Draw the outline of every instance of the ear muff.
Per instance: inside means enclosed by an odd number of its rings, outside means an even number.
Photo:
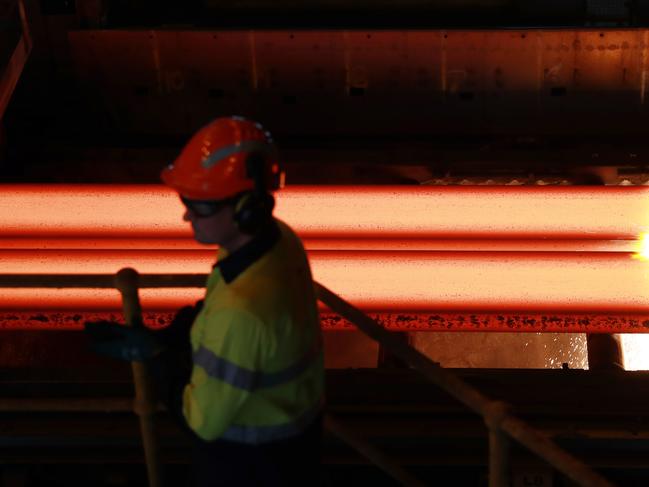
[[[246,166],[247,176],[255,181],[255,190],[243,193],[239,198],[235,206],[234,219],[241,231],[250,234],[255,234],[269,222],[272,217],[272,213],[275,203],[274,197],[266,191],[265,178],[265,161],[262,154],[256,153],[251,153],[246,160]]]
[[[275,202],[274,198],[271,194],[265,193],[259,195],[254,192],[246,192],[240,196],[235,206],[234,219],[242,233],[255,234],[269,222],[272,217],[272,212]]]

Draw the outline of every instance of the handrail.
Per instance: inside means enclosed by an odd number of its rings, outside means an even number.
[[[423,354],[386,330],[363,312],[318,283],[314,282],[317,297],[332,310],[355,325],[371,338],[380,343],[440,387],[483,417],[490,431],[490,470],[490,486],[503,485],[506,481],[506,444],[501,432],[504,432],[548,462],[580,485],[587,487],[613,487],[611,483],[577,459],[560,448],[543,434],[509,413],[507,404],[490,399],[452,373],[442,368]],[[203,287],[207,275],[193,274],[159,275],[138,275],[132,270],[123,270],[119,274],[123,275],[120,284],[124,300],[124,309],[127,321],[132,322],[134,316],[139,312],[139,302],[133,302],[133,291],[137,299],[137,288],[184,287]],[[6,275],[0,275],[0,287],[45,287],[52,288],[75,287],[116,287],[115,277],[110,275]],[[139,402],[145,414],[151,414],[155,407]],[[378,465],[389,474],[393,466]],[[385,460],[385,457],[369,458],[376,463]],[[152,431],[146,433],[144,424],[141,431],[153,439]],[[148,386],[144,384],[139,388],[146,392]],[[147,465],[150,472],[154,465]],[[329,424],[339,425],[329,420]],[[368,451],[365,443],[362,448]]]
[[[5,112],[28,59],[31,53],[32,47],[32,40],[27,19],[23,0],[18,0],[17,5],[21,30],[21,35],[18,41],[3,73],[0,76],[0,120],[4,117]]]
[[[147,362],[132,361],[131,364],[135,388],[134,412],[138,415],[144,449],[149,485],[151,487],[159,487],[163,485],[163,479],[154,417],[157,409],[154,387],[149,372]],[[139,274],[134,269],[124,268],[116,274],[114,282],[122,297],[124,320],[129,327],[143,327],[142,312],[138,294],[139,284]]]
[[[450,372],[442,368],[423,354],[395,336],[375,322],[375,321],[319,283],[314,283],[318,298],[335,312],[354,324],[363,332],[386,347],[392,353],[412,366],[433,382],[470,408],[482,415],[490,430],[495,431],[501,430],[537,454],[580,485],[587,487],[609,487],[613,485],[582,462],[560,448],[544,435],[524,422],[508,413],[506,403],[491,400]]]
[[[0,274],[0,287],[9,288],[115,288],[115,275],[109,274]],[[208,274],[138,274],[138,288],[157,288],[204,287]]]
[[[206,274],[139,274],[131,268],[118,271],[117,275],[93,274],[80,275],[72,274],[51,274],[47,275],[29,274],[0,274],[0,287],[17,288],[118,288],[122,295],[125,321],[132,326],[140,322],[141,312],[137,290],[141,288],[192,287],[204,287],[207,278]],[[149,482],[150,487],[157,487],[161,485],[160,465],[153,414],[164,406],[155,404],[145,364],[132,362],[136,396],[131,408],[139,416]],[[331,432],[350,445],[381,469],[406,486],[419,487],[424,485],[412,476],[399,465],[389,459],[376,448],[328,415],[323,422]],[[118,399],[109,403],[51,400],[38,404],[29,404],[27,410],[39,411],[50,410],[75,412],[85,410],[123,410],[124,402]],[[0,401],[0,411],[11,410],[24,405],[21,401]]]

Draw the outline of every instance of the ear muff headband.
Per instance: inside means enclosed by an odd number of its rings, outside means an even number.
[[[254,192],[258,195],[265,194],[267,189],[265,169],[265,162],[264,155],[259,152],[251,152],[246,159],[246,169],[247,177],[254,181]]]
[[[254,190],[243,194],[236,203],[234,217],[240,230],[246,233],[254,234],[258,232],[271,218],[275,202],[273,196],[268,193],[266,189],[266,185],[265,162],[263,154],[258,152],[253,152],[246,158],[246,170],[247,176],[254,181]]]
[[[249,206],[249,201],[252,196],[252,192],[246,192],[241,195],[238,199],[235,206],[235,215],[239,215],[246,206]]]

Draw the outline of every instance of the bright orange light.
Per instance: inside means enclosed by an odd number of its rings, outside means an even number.
[[[649,311],[649,276],[645,263],[635,260],[627,253],[495,252],[414,252],[392,253],[331,252],[314,254],[311,258],[315,279],[339,293],[350,301],[367,310],[474,311],[524,311],[645,313]]]
[[[645,261],[649,260],[649,233],[642,233],[640,237],[636,244],[636,252],[634,258]]]
[[[646,350],[649,350],[649,334],[622,334],[622,344],[624,352],[624,362],[625,370],[649,370],[649,355]]]
[[[306,236],[320,236],[335,237],[347,236],[381,238],[387,237],[408,238],[513,238],[636,239],[637,235],[649,228],[649,187],[615,187],[555,186],[551,187],[511,186],[390,186],[347,187],[293,187],[279,194],[277,212]]]
[[[297,187],[284,188],[277,193],[277,215],[294,227],[303,238],[505,238],[634,239],[649,228],[649,187],[558,187],[447,186]],[[0,226],[3,238],[44,236],[93,238],[97,236],[129,238],[187,238],[191,236],[188,225],[182,221],[182,206],[173,191],[158,185],[109,186],[105,185],[38,186],[34,185],[0,185]]]
[[[204,274],[210,272],[216,258],[216,254],[214,250],[90,250],[0,250],[0,261],[2,265],[2,273],[9,274],[114,274],[124,267],[133,267],[143,274],[152,273],[164,274],[171,273]]]
[[[531,239],[440,239],[350,238],[307,238],[302,240],[307,250],[337,251],[342,250],[376,251],[503,251],[600,252],[637,252],[639,243],[634,240],[619,240]],[[44,238],[0,238],[0,249],[23,250],[33,251],[38,250],[155,250],[173,250],[203,251],[215,256],[218,247],[200,244],[190,238],[58,238],[54,237]]]
[[[33,312],[46,311],[76,311],[80,312],[102,310],[121,311],[122,304],[119,292],[115,289],[57,289],[21,288],[1,289],[0,311],[29,311]],[[204,289],[192,288],[165,288],[163,289],[141,289],[139,293],[143,309],[147,311],[172,311],[189,304],[193,304],[204,296]]]
[[[311,251],[309,255],[315,279],[339,293],[353,303],[367,310],[410,311],[524,311],[649,313],[649,276],[645,263],[632,258],[630,253],[500,252],[409,252]],[[143,273],[208,273],[214,260],[214,251],[111,251],[49,250],[36,252],[4,250],[0,252],[4,273],[114,273],[122,267],[131,266]],[[48,299],[45,290],[37,296],[30,290],[1,289],[0,294],[0,309],[43,309],[71,307],[70,296],[84,293],[57,294]],[[108,302],[98,296],[116,295],[113,290],[95,291],[85,305],[81,297],[75,298],[74,306],[96,309]],[[167,298],[175,303],[178,290],[156,290],[161,301],[156,301],[155,307]]]
[[[297,230],[308,249],[315,278],[365,310],[383,313],[413,313],[423,317],[428,313],[596,313],[643,317],[649,315],[649,289],[645,262],[631,257],[639,252],[636,236],[649,228],[649,188],[588,187],[290,187],[278,193],[277,214]],[[217,249],[196,244],[182,216],[183,209],[175,193],[161,186],[11,186],[0,186],[0,260],[2,273],[114,273],[122,267],[133,267],[142,273],[209,273]],[[120,306],[116,290],[76,290],[0,289],[0,310],[117,310]],[[171,310],[202,297],[202,289],[154,289],[141,291],[144,310],[155,311]],[[506,326],[492,317],[487,320],[495,326]]]
[[[163,186],[157,185],[124,186],[114,185],[5,185],[0,187],[0,226],[4,237],[31,237],[38,236],[75,237],[149,237],[160,238],[189,236],[189,229],[182,220],[183,208],[176,194]]]

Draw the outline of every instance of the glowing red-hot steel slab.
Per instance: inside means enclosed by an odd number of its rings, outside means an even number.
[[[643,313],[649,310],[649,276],[646,263],[632,258],[632,254],[619,253],[489,252],[411,252],[399,254],[385,253],[338,252],[315,254],[312,259],[315,279],[333,289],[353,303],[367,310],[431,310],[496,311],[503,310],[573,312],[602,312]]]
[[[363,309],[378,311],[404,311],[437,312],[452,311],[477,312],[522,311],[612,313],[649,313],[649,275],[646,262],[636,259],[629,253],[501,252],[409,252],[310,251],[309,255],[315,279]],[[46,274],[55,273],[114,273],[122,267],[133,266],[143,273],[208,273],[214,258],[213,251],[83,251],[67,250],[39,252],[0,250],[0,259],[5,273]],[[114,290],[58,291],[56,295],[27,289],[0,289],[0,309],[93,309],[118,307],[118,302],[105,296],[118,297]],[[149,309],[169,308],[178,304],[179,290],[143,291],[142,304]],[[190,293],[192,300],[197,294]]]
[[[389,329],[438,329],[544,331],[649,331],[649,289],[645,262],[631,257],[642,248],[637,237],[649,227],[649,188],[567,187],[296,187],[279,192],[277,214],[297,229],[309,251],[315,278],[353,303],[376,315]],[[145,273],[208,273],[217,249],[196,245],[182,216],[183,209],[175,194],[162,186],[0,186],[0,261],[3,273],[113,273],[127,265]],[[2,327],[27,310],[39,313],[21,318],[30,323],[68,315],[76,327],[80,314],[66,315],[65,310],[89,313],[119,310],[119,294],[112,289],[90,290],[0,289],[0,312],[7,311]],[[202,297],[202,289],[146,289],[141,291],[144,310],[165,313]],[[325,328],[348,327],[334,316],[325,318]]]
[[[516,239],[442,239],[420,238],[416,239],[362,238],[308,238],[303,240],[306,250],[347,251],[490,251],[546,251],[569,252],[638,252],[641,248],[638,240]],[[0,249],[23,250],[33,251],[38,250],[147,250],[155,251],[162,250],[180,250],[203,251],[210,249],[215,253],[218,247],[200,244],[189,238],[166,238],[162,239],[146,238],[127,239],[123,238],[4,238],[0,238]]]
[[[209,272],[216,259],[216,250],[124,250],[120,251],[112,250],[8,250],[0,249],[0,259],[3,274],[114,274],[124,267],[133,267],[143,274],[155,273],[160,274],[186,273],[191,274],[205,274]]]
[[[277,194],[277,216],[290,223],[303,238],[510,238],[635,239],[649,228],[649,187],[561,187],[445,186],[287,187]],[[176,238],[190,237],[188,225],[181,220],[183,209],[174,192],[159,185],[137,186],[89,185],[67,186],[1,185],[0,190],[0,226],[3,238],[45,236],[69,237]]]
[[[75,310],[79,312],[103,310],[119,311],[121,307],[121,299],[118,290],[108,289],[0,289],[2,296],[0,304],[0,311],[13,311],[30,310],[31,312],[63,310],[70,311]],[[176,310],[183,306],[194,303],[204,296],[204,290],[188,288],[170,288],[166,289],[140,289],[140,296],[143,307],[148,310],[163,311],[169,311]]]
[[[278,199],[278,213],[286,212],[286,219],[308,236],[325,235],[333,237],[342,235],[409,238],[424,237],[447,238],[451,237],[488,238],[516,237],[521,238],[561,238],[634,239],[649,227],[649,187],[580,187],[442,186],[354,187],[294,188]]]

